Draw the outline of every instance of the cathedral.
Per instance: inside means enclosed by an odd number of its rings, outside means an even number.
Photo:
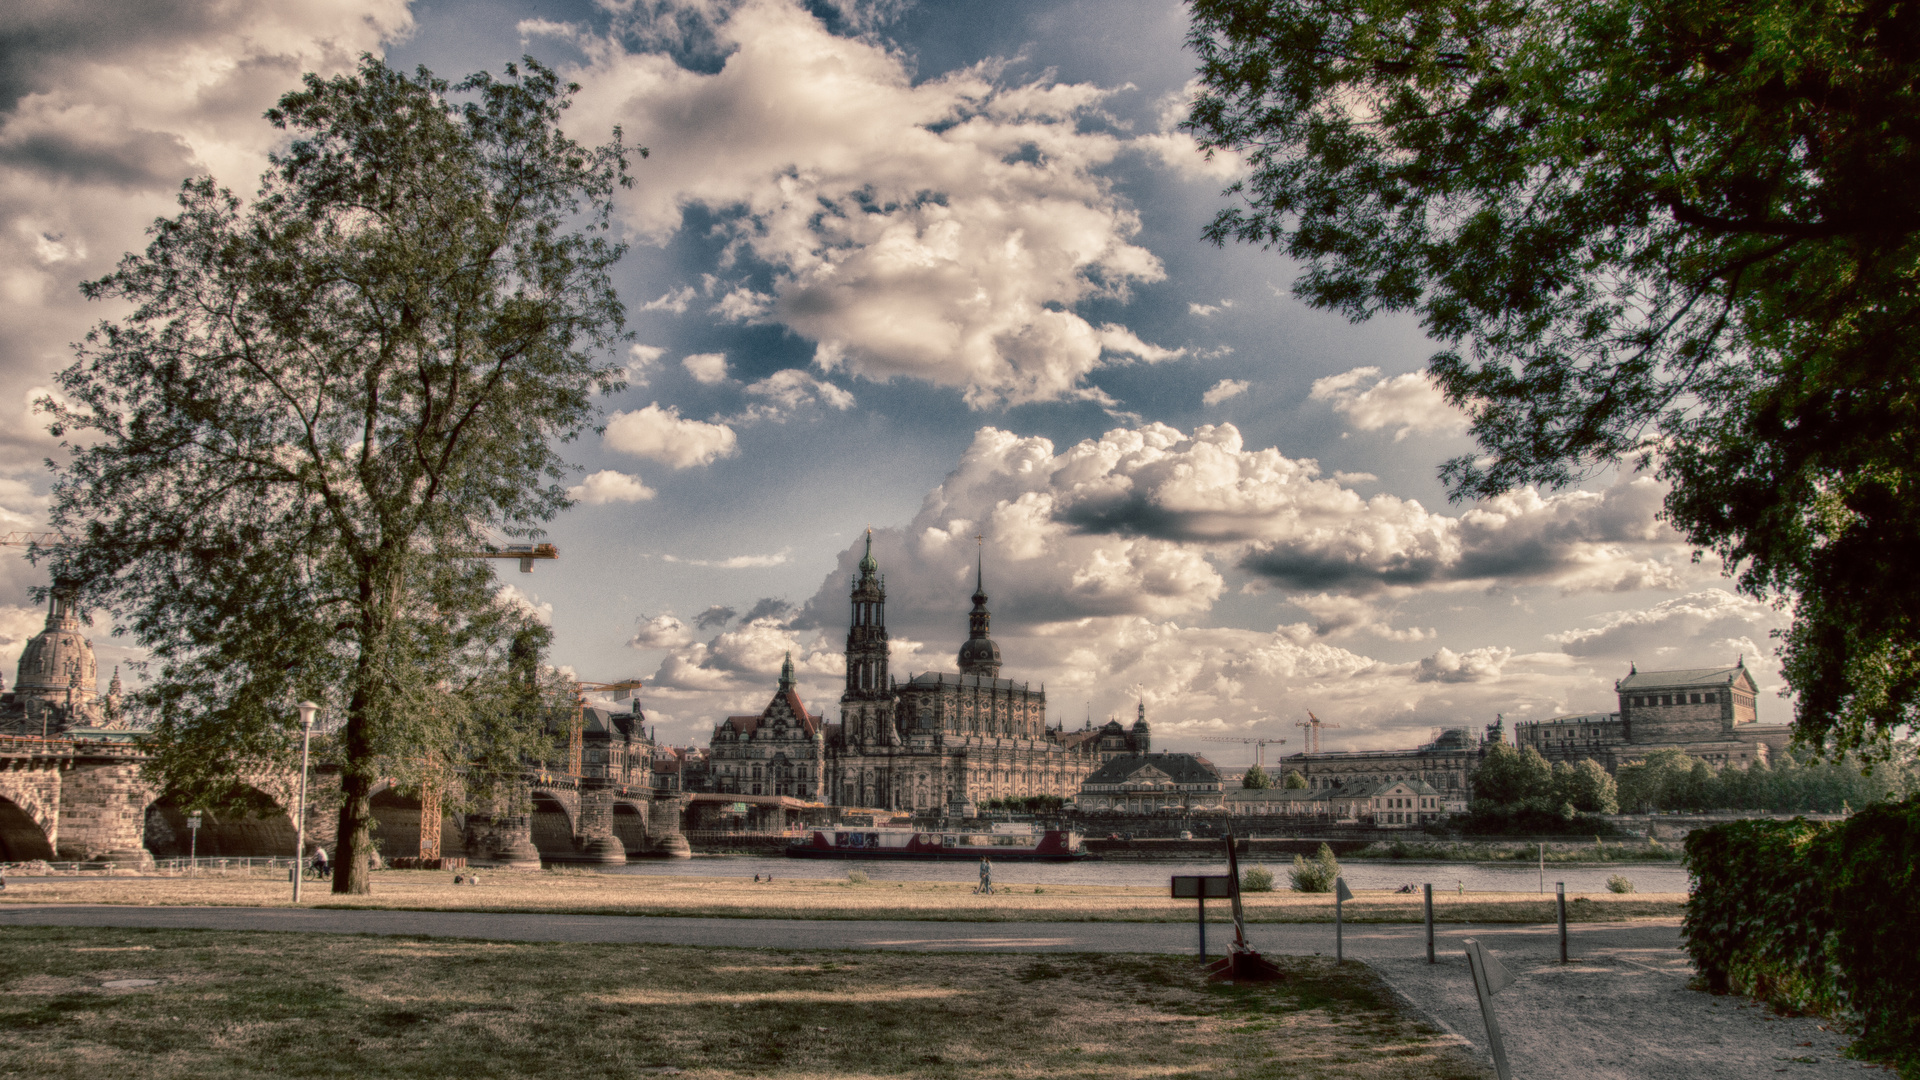
[[[921,672],[900,683],[889,673],[889,641],[885,620],[886,583],[872,554],[870,534],[850,593],[851,615],[846,648],[846,684],[841,700],[841,724],[826,727],[825,752],[828,799],[835,804],[967,816],[981,799],[1050,795],[1072,799],[1084,778],[1102,764],[1102,753],[1127,752],[1150,742],[1144,713],[1129,733],[1113,722],[1106,729],[1071,732],[1047,726],[1045,690],[1001,677],[1001,648],[991,638],[982,564],[978,569],[968,638],[959,651],[956,672]]]
[[[91,729],[114,731],[128,727],[123,707],[123,689],[117,668],[106,696],[99,694],[97,662],[70,593],[57,589],[51,594],[45,628],[27,643],[19,659],[16,681],[9,691],[0,678],[0,733],[40,736],[77,733]]]

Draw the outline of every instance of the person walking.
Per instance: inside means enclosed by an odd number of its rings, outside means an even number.
[[[993,891],[991,879],[991,864],[989,859],[983,856],[979,864],[979,884],[975,892],[982,894],[991,895]]]

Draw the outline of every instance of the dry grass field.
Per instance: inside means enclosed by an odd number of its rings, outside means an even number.
[[[43,1078],[383,1078],[687,1077],[858,1078],[1314,1078],[1479,1080],[1490,1075],[1450,1037],[1404,1015],[1368,968],[1317,958],[1283,958],[1286,981],[1270,985],[1209,986],[1189,958],[1115,955],[985,956],[708,949],[647,945],[559,945],[225,932],[15,928],[0,936],[0,1076]]]
[[[968,884],[945,882],[880,882],[854,886],[844,879],[786,878],[762,885],[731,878],[613,875],[564,871],[481,872],[479,886],[454,886],[452,872],[386,871],[376,873],[371,896],[334,897],[323,882],[308,882],[302,904],[394,909],[712,917],[1023,922],[1045,921],[1184,922],[1194,919],[1192,902],[1171,900],[1164,889],[1109,886],[1021,886],[990,896],[975,895]],[[204,876],[165,878],[78,877],[10,880],[0,903],[105,903],[110,904],[286,906],[290,889],[283,878]],[[1436,921],[1540,923],[1554,920],[1553,900],[1533,893],[1435,893]],[[1686,894],[1601,894],[1570,896],[1569,920],[1587,922],[1680,917]],[[1280,891],[1245,895],[1248,919],[1255,922],[1317,922],[1333,920],[1332,896]],[[1419,896],[1362,890],[1344,909],[1351,922],[1418,922],[1423,918]],[[1208,913],[1224,921],[1228,907],[1215,901]]]

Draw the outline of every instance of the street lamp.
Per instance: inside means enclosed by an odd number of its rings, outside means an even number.
[[[304,829],[306,814],[306,792],[311,728],[320,707],[311,701],[303,701],[297,705],[302,733],[302,761],[296,819],[296,849],[294,854],[292,880],[292,901],[297,904],[300,900],[304,850]]]
[[[202,823],[202,811],[196,810],[190,813],[188,821],[190,832],[190,870],[197,870],[197,835]]]

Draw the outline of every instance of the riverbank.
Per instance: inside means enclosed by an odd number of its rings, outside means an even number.
[[[731,877],[611,875],[572,870],[481,872],[481,885],[453,885],[454,874],[434,871],[384,871],[373,874],[373,893],[363,897],[333,896],[322,882],[308,883],[301,907],[786,919],[872,919],[1011,922],[1086,921],[1109,922],[1190,922],[1196,917],[1193,902],[1171,900],[1166,886],[1012,885],[988,897],[957,881],[882,881],[854,884],[845,878],[797,877],[754,883]],[[0,904],[59,903],[147,905],[292,906],[285,880],[200,875],[168,878],[10,878]],[[1444,923],[1541,923],[1556,918],[1552,895],[1435,890],[1435,920]],[[1577,923],[1679,918],[1687,898],[1684,893],[1596,893],[1569,896],[1569,919]],[[1332,896],[1278,891],[1244,895],[1247,920],[1260,923],[1332,922]],[[1403,923],[1423,921],[1420,895],[1363,889],[1344,908],[1344,919],[1357,923]],[[1209,904],[1209,916],[1225,921],[1228,904]]]

